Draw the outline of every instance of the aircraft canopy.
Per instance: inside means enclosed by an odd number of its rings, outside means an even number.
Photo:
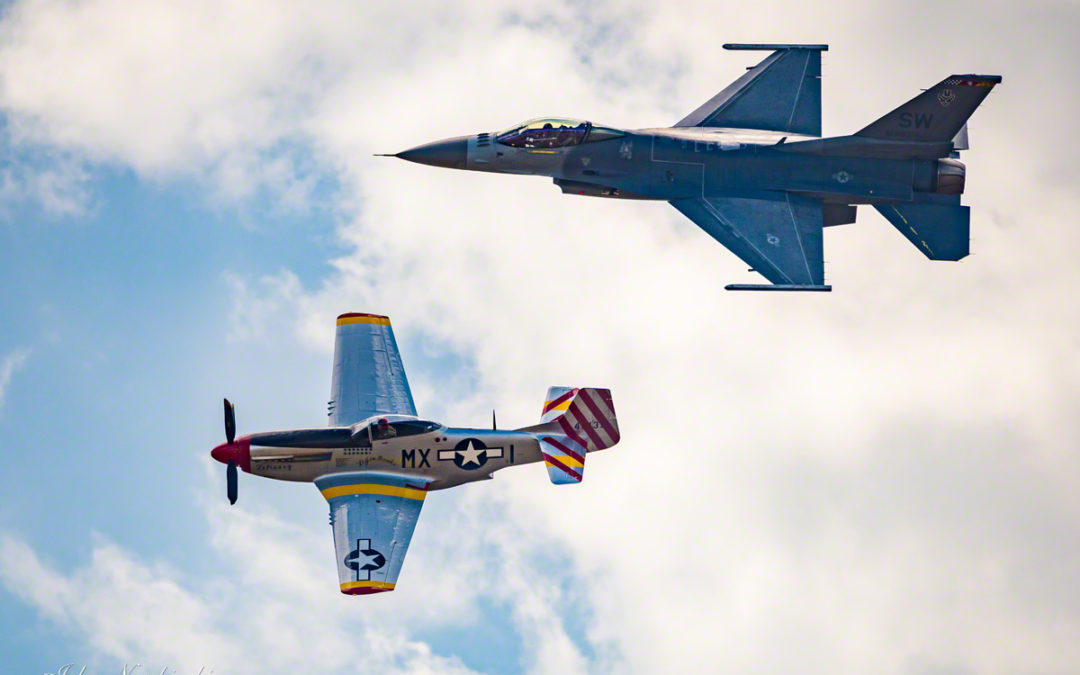
[[[496,140],[503,145],[530,149],[539,148],[557,148],[578,145],[583,143],[600,141],[623,136],[623,132],[613,129],[595,126],[586,121],[561,118],[540,118],[525,122],[498,134]]]
[[[417,435],[431,432],[443,428],[439,423],[400,415],[384,415],[378,417],[370,418],[366,423],[367,431],[360,431],[359,437],[363,440],[367,440],[369,432],[372,440],[385,440],[389,438]]]

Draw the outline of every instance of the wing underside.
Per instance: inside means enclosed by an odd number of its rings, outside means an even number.
[[[315,483],[329,503],[341,592],[346,594],[361,595],[394,590],[426,493],[428,481],[380,472],[354,472],[335,474],[316,479]]]
[[[347,426],[379,414],[415,415],[416,411],[389,319],[384,316],[368,314],[345,314],[338,317],[329,415],[331,426]]]
[[[823,225],[822,203],[818,200],[782,193],[775,199],[707,198],[672,200],[672,205],[772,283],[785,288],[809,288],[824,290],[822,229]]]
[[[677,123],[675,127],[715,127],[766,130],[816,136],[821,136],[821,52],[828,47],[824,45],[724,45],[725,49],[773,49],[771,54],[722,91]]]

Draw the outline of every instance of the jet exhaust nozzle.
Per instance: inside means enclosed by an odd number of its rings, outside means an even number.
[[[966,176],[966,167],[962,162],[952,159],[939,159],[937,163],[934,192],[938,194],[958,195],[964,193]]]

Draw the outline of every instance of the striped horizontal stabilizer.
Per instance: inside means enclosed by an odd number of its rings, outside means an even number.
[[[548,435],[539,437],[542,455],[551,481],[555,484],[580,483],[583,479],[584,465],[586,455],[586,451],[580,442],[573,437],[560,435]]]

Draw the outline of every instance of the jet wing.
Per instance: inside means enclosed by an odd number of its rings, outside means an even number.
[[[777,199],[705,198],[672,200],[672,205],[776,286],[729,285],[728,290],[831,290],[824,285],[822,236],[823,228],[822,202],[782,192]]]
[[[347,426],[379,414],[392,414],[417,415],[389,319],[381,315],[349,313],[338,316],[329,414],[331,426]]]
[[[677,123],[675,127],[714,127],[764,130],[821,136],[821,52],[827,49],[827,45],[758,45],[724,44],[725,49],[748,50],[776,50],[722,91]]]
[[[379,472],[351,472],[334,474],[317,478],[314,482],[329,503],[331,524],[333,531],[341,593],[353,595],[369,594],[394,590],[430,481],[424,479]]]

